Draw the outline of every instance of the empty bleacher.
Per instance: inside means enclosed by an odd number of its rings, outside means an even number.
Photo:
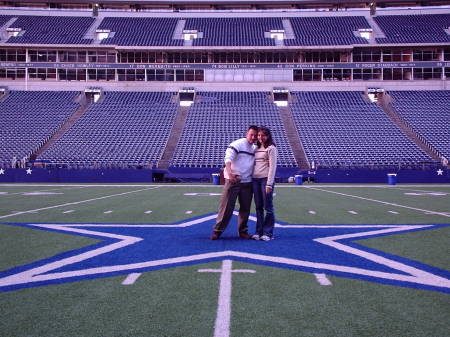
[[[447,34],[444,29],[448,29],[450,26],[450,14],[425,14],[421,15],[392,15],[378,16],[374,17],[375,21],[382,30],[386,36],[385,38],[376,38],[377,43],[429,43],[450,42],[450,35]]]
[[[212,18],[208,17],[188,18],[162,17],[104,17],[97,28],[112,31],[112,36],[101,41],[102,45],[137,46],[183,46],[184,42],[181,36],[174,38],[174,32],[180,20],[186,20],[184,30],[196,30],[203,35],[193,41],[193,46],[275,46],[275,41],[265,34],[273,30],[284,30],[283,20],[289,20],[296,38],[284,39],[285,46],[331,46],[368,44],[368,40],[357,36],[356,31],[372,27],[364,16],[354,16],[306,16],[282,18],[278,17]],[[67,16],[1,15],[0,20],[0,27],[13,17],[17,18],[9,28],[21,28],[24,32],[15,37],[9,37],[7,43],[34,44],[92,44],[93,40],[84,37],[96,19],[91,17]],[[445,30],[450,27],[450,14],[417,14],[415,15],[382,15],[374,16],[374,20],[386,37],[376,37],[376,43],[441,43],[450,42],[450,36]]]
[[[399,116],[425,141],[447,158],[450,158],[450,91],[439,91],[390,91],[389,93],[393,99],[392,105]]]
[[[264,125],[271,129],[279,154],[278,165],[285,167],[295,167],[296,163],[289,144],[286,135],[277,107],[267,100],[269,92],[198,92],[200,97],[190,108],[186,123],[172,160],[171,165],[175,167],[222,167],[224,163],[224,156],[227,146],[236,139],[244,137],[249,125]]]
[[[289,18],[296,37],[295,39],[288,39],[284,41],[287,46],[320,46],[341,45],[368,44],[367,40],[363,38],[355,36],[354,32],[359,29],[370,28],[371,26],[363,16],[354,16],[350,17],[307,17]]]
[[[11,18],[10,16],[2,15],[0,15],[0,27],[7,23]]]
[[[49,148],[39,159],[47,160],[54,163],[62,163],[72,167],[115,167],[119,168],[132,167],[151,167],[159,160],[169,135],[177,110],[177,105],[171,101],[175,93],[169,92],[105,92],[104,99],[92,104],[74,126]]]
[[[433,162],[432,158],[427,155],[398,129],[379,106],[364,99],[362,92],[351,91],[353,92],[292,92],[295,102],[291,106],[296,124],[307,156],[310,160],[323,167],[374,167],[398,165],[413,165],[423,162]]]
[[[4,100],[0,102],[0,142],[2,145],[0,148],[0,163],[8,167],[13,157],[21,159],[34,153],[74,112],[80,106],[74,100],[79,93],[75,92],[23,91],[12,91]]]
[[[273,39],[265,37],[265,32],[269,32],[272,30],[278,30],[283,29],[282,18],[190,18],[186,20],[185,30],[197,30],[203,33],[203,37],[194,40],[193,45],[196,46],[275,46]]]
[[[102,40],[101,44],[128,46],[183,46],[183,40],[179,39],[173,39],[174,31],[178,21],[178,18],[137,18],[115,17],[106,17],[101,23],[98,29],[106,29],[114,32],[114,36],[106,39]]]
[[[24,33],[16,37],[10,37],[6,43],[37,44],[88,44],[92,43],[92,39],[84,39],[83,37],[96,19],[89,17],[55,16],[18,16],[17,19],[9,28],[21,28]]]

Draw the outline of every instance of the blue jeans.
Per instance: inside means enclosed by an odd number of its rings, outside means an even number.
[[[256,209],[256,215],[257,219],[256,230],[255,234],[261,235],[273,236],[273,230],[275,223],[275,219],[273,203],[273,185],[271,193],[266,194],[266,190],[267,178],[253,178],[252,182],[253,184],[253,191]]]

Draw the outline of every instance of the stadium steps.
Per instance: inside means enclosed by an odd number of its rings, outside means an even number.
[[[295,33],[293,28],[289,19],[283,19],[282,21],[283,27],[285,31],[285,38],[288,39],[296,39]]]
[[[64,123],[35,153],[30,156],[31,159],[35,159],[38,158],[56,142],[74,125],[85,112],[89,107],[92,103],[85,98],[81,98],[81,104],[75,111]]]
[[[97,38],[96,31],[102,22],[103,20],[103,18],[101,18],[97,17],[96,19],[89,29],[83,37],[85,39],[92,39],[93,42],[91,43],[96,44],[100,44],[101,42],[101,40],[97,40]],[[112,31],[111,35],[113,33]]]
[[[173,33],[172,39],[177,40],[184,40],[183,37],[183,31],[186,24],[186,20],[178,20],[178,21]],[[192,40],[187,42],[191,42],[190,46],[191,44],[192,46]],[[186,44],[186,41],[183,42]]]
[[[373,30],[373,38],[368,41],[371,43],[376,43],[376,38],[386,38],[386,36],[379,26],[373,18],[374,17],[366,17],[366,19],[370,25]]]
[[[179,141],[185,125],[187,119],[189,108],[187,107],[178,107],[177,116],[176,114],[175,121],[169,134],[168,140],[160,160],[158,161],[157,168],[165,170],[169,168],[170,163],[175,151],[177,145]]]
[[[289,107],[279,107],[280,115],[283,124],[286,131],[287,138],[291,147],[293,154],[298,166],[302,170],[308,170],[310,167],[307,157],[299,137],[299,133],[295,125],[295,124],[292,112]]]
[[[387,115],[401,131],[429,156],[435,160],[440,162],[441,160],[439,156],[438,151],[430,144],[421,138],[406,121],[402,118],[399,115],[395,110],[390,103],[392,102],[392,98],[389,94],[385,94],[382,98],[378,100],[380,107],[384,110]]]
[[[6,30],[17,20],[17,17],[14,17],[9,20],[2,26],[0,26],[0,43],[5,43],[9,38],[8,34]]]

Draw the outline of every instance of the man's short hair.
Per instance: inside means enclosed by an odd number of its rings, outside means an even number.
[[[258,126],[254,125],[250,125],[247,130],[247,132],[252,129],[252,130],[257,131],[258,131]]]

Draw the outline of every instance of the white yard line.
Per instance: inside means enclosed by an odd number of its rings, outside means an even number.
[[[221,269],[199,269],[198,272],[216,272],[221,273],[219,293],[217,314],[216,318],[215,325],[214,337],[230,337],[231,306],[232,280],[232,272],[245,273],[255,273],[255,270],[239,269],[232,270],[232,260],[223,260]]]
[[[393,189],[404,191],[420,192],[425,193],[441,193],[439,192],[427,190],[417,189],[401,188],[395,188]]]
[[[354,195],[339,192],[322,189],[318,188],[308,187],[308,189],[320,191],[335,194],[353,198],[379,203],[386,205],[392,206],[409,209],[422,212],[427,212],[431,214],[444,216],[445,217],[450,217],[450,215],[447,214],[443,212],[439,212],[408,206],[383,201],[369,198],[362,197]]]
[[[320,273],[314,273],[314,275],[319,284],[323,286],[331,286],[332,284],[332,282],[327,278],[326,274]]]
[[[143,273],[132,273],[127,276],[127,277],[122,283],[122,285],[133,285],[136,281],[142,274]]]
[[[389,213],[394,214],[399,214],[399,212],[393,211],[388,211]]]
[[[66,210],[68,211],[64,211],[63,214],[69,214],[74,212],[74,210]]]
[[[32,192],[43,192],[58,191],[62,190],[77,189],[86,188],[83,186],[75,186],[70,187],[61,188],[47,189],[43,190],[31,191]],[[30,193],[30,191],[24,191],[20,192],[17,192],[5,194],[8,195],[19,195],[25,193]]]
[[[159,186],[153,186],[148,188],[137,190],[120,193],[105,196],[101,197],[84,200],[56,205],[42,208],[25,211],[21,211],[6,215],[0,216],[0,219],[2,219],[15,216],[24,214],[37,212],[39,211],[57,208],[80,204],[94,201],[101,200],[114,197],[119,196],[135,193],[137,193],[153,189],[159,188]]]

